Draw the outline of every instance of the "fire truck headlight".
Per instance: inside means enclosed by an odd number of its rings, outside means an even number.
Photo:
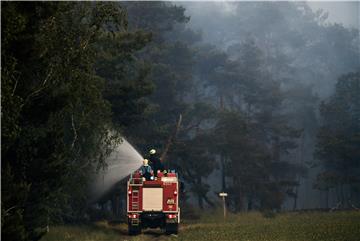
[[[152,176],[151,175],[150,180],[154,180],[154,176]]]
[[[168,217],[170,219],[176,218],[178,216],[175,214],[169,214]]]

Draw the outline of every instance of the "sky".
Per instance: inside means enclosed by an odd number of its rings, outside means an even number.
[[[334,1],[330,2],[322,1],[308,1],[309,6],[315,11],[318,9],[322,9],[329,12],[329,16],[328,21],[334,23],[334,22],[341,23],[347,27],[352,27],[360,29],[360,1],[354,1],[350,2],[342,1]]]
[[[325,11],[329,13],[328,22],[333,23],[340,23],[347,27],[351,27],[355,28],[360,29],[360,0],[344,1],[317,1],[309,0],[305,2],[307,2],[314,12],[319,9],[323,9]],[[192,3],[191,8],[200,8],[196,11],[200,11],[198,14],[202,14],[201,13],[202,4],[198,4],[194,5]],[[214,1],[219,3],[219,7],[226,7],[230,6],[227,4],[221,4],[221,2],[228,2],[226,1]],[[206,1],[195,1],[198,2],[202,2],[206,5]],[[231,8],[226,10],[231,12]],[[189,1],[185,0],[185,2],[193,2]],[[188,6],[186,3],[183,5]],[[250,0],[244,0],[247,1],[252,1]],[[227,9],[222,9],[225,10]]]

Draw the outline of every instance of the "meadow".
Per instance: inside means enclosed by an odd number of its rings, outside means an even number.
[[[43,237],[41,241],[112,241],[160,240],[208,240],[271,241],[360,241],[360,212],[356,211],[340,211],[338,212],[297,212],[277,214],[273,217],[269,218],[264,217],[261,213],[253,212],[254,213],[229,214],[225,221],[220,214],[205,214],[198,220],[183,220],[178,235],[172,235],[168,236],[163,234],[161,230],[144,230],[141,235],[135,236],[128,236],[126,223],[110,225],[105,221],[95,223],[91,225],[77,226],[58,226],[50,228],[50,232]]]

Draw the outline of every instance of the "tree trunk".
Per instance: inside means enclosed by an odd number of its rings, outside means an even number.
[[[204,209],[203,204],[203,200],[202,195],[198,194],[198,205],[200,209]]]
[[[233,185],[234,205],[235,211],[237,212],[241,211],[242,207],[242,198],[241,187],[241,183],[239,179],[239,176],[236,175],[232,177],[233,181]]]
[[[297,208],[297,204],[298,194],[298,186],[296,186],[295,191],[294,199],[293,210],[294,212]]]
[[[345,203],[344,198],[345,200],[344,193],[344,186],[342,183],[340,186],[341,203],[343,206]]]
[[[327,189],[326,192],[326,209],[330,208],[329,207],[329,189]]]
[[[203,194],[201,193],[197,193],[198,198],[198,202],[199,208],[203,209],[204,208],[203,203]],[[202,183],[201,177],[197,177],[196,180],[197,185],[196,183],[196,185],[199,187],[201,187]]]
[[[161,155],[160,159],[164,164],[166,157],[166,156],[172,144],[174,143],[178,133],[179,132],[182,120],[182,114],[180,114],[179,117],[178,121],[177,121],[175,129],[173,133],[169,137],[167,141],[167,143],[163,152]]]
[[[248,198],[248,211],[252,211],[253,207],[253,199],[251,194]]]
[[[224,102],[223,95],[221,94],[219,99],[220,103],[220,110],[224,110]]]
[[[277,135],[275,138],[274,136],[273,151],[273,160],[276,161],[280,161],[281,156],[280,155],[280,139]]]
[[[214,209],[215,205],[206,195],[203,197],[203,198],[209,206],[213,207]]]
[[[224,192],[226,189],[226,176],[225,169],[226,159],[224,155],[222,153],[220,157],[221,161],[221,169],[222,185],[222,191]]]
[[[336,194],[337,203],[341,203],[341,195],[339,193],[339,186],[336,186],[335,190]]]

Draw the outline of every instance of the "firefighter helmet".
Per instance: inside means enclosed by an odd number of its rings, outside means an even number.
[[[156,153],[156,150],[155,149],[151,149],[149,153],[152,155]]]
[[[148,161],[149,163],[148,159],[144,159],[143,161],[143,165],[146,166],[148,166]]]

